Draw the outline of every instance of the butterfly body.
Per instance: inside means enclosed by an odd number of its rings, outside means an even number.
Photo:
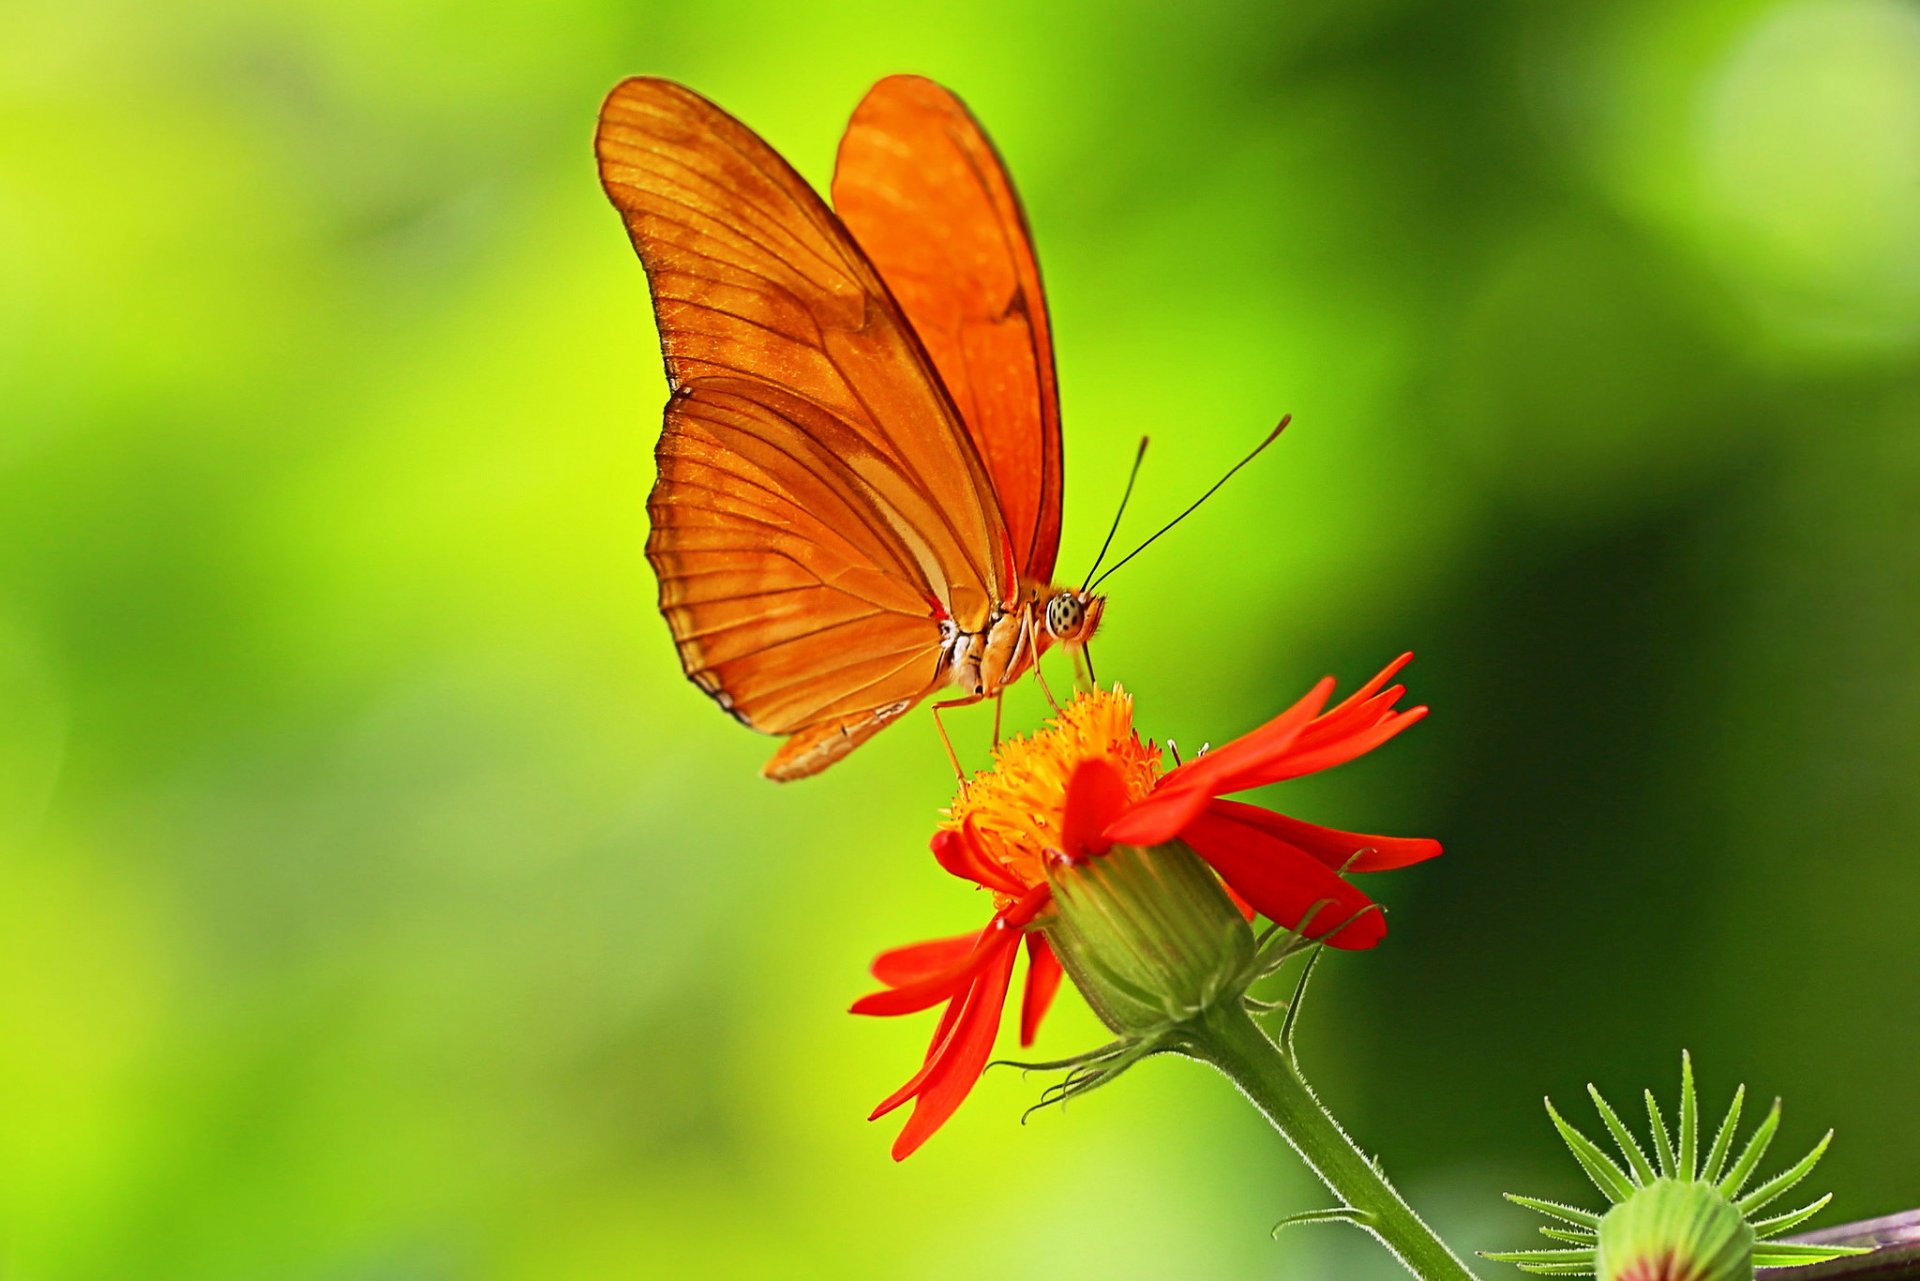
[[[1083,644],[1096,628],[1105,599],[1084,592],[1027,583],[1018,608],[994,611],[985,630],[968,634],[949,622],[942,625],[942,670],[945,682],[960,690],[962,697],[993,697],[1024,674],[1054,643]]]
[[[1057,394],[1043,292],[1024,217],[998,157],[960,100],[928,80],[900,75],[877,83],[857,108],[838,149],[830,209],[764,140],[702,97],[673,82],[638,77],[616,86],[602,108],[595,146],[604,190],[621,215],[647,273],[669,385],[646,551],[660,581],[660,603],[688,677],[744,725],[787,738],[763,772],[781,780],[819,772],[924,699],[952,690],[958,703],[998,695],[1054,644],[1082,644],[1099,620],[1099,598],[1051,583],[1061,528],[1061,450]]]

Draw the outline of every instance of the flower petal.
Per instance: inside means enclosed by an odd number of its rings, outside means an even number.
[[[885,1115],[915,1096],[937,1067],[944,1047],[948,1044],[954,1027],[966,1008],[968,1000],[977,984],[977,976],[948,1003],[939,1019],[920,1068],[905,1082],[877,1105],[867,1116],[870,1121]]]
[[[1368,724],[1357,724],[1341,734],[1324,736],[1325,741],[1308,744],[1306,734],[1285,761],[1279,763],[1269,776],[1261,779],[1261,783],[1276,782],[1322,771],[1367,754],[1426,716],[1428,707],[1419,706],[1400,712],[1391,712]]]
[[[1014,934],[997,915],[975,938],[973,946],[962,956],[940,969],[923,974],[909,981],[859,998],[850,1008],[851,1013],[876,1016],[895,1016],[917,1012],[954,998],[957,989],[966,983],[1004,947],[1009,946]]]
[[[872,963],[871,972],[874,978],[890,987],[897,987],[951,966],[969,954],[979,939],[978,931],[966,934],[904,946],[881,953]]]
[[[1021,1014],[1020,1044],[1025,1048],[1033,1044],[1040,1022],[1049,1008],[1060,984],[1063,972],[1061,964],[1042,934],[1030,931],[1026,936],[1029,964],[1023,996]]]
[[[1392,706],[1405,692],[1400,685],[1385,689],[1387,681],[1412,659],[1411,653],[1401,655],[1332,710],[1321,712],[1335,685],[1332,677],[1323,678],[1303,699],[1264,726],[1163,776],[1149,797],[1135,805],[1108,834],[1111,839],[1134,844],[1150,844],[1172,838],[1205,806],[1198,796],[1218,796],[1316,772],[1365,754],[1426,714],[1424,707],[1396,713]]]
[[[1175,837],[1205,810],[1213,795],[1203,787],[1156,788],[1151,794],[1130,806],[1106,827],[1102,835],[1107,842],[1146,847],[1161,844]]]
[[[1043,884],[1000,911],[976,937],[973,946],[963,955],[939,969],[923,973],[909,981],[859,998],[850,1008],[852,1013],[877,1016],[894,1016],[916,1012],[953,998],[960,987],[993,961],[1001,949],[1014,946],[1025,926],[1051,898],[1051,888]]]
[[[1068,781],[1062,819],[1062,839],[1067,857],[1079,861],[1105,853],[1113,843],[1103,835],[1106,828],[1127,809],[1129,799],[1125,778],[1113,764],[1104,758],[1089,758],[1078,763]]]
[[[1162,777],[1154,793],[1192,790],[1213,794],[1259,785],[1233,781],[1243,776],[1259,776],[1265,763],[1284,758],[1298,736],[1315,720],[1336,686],[1332,676],[1323,678],[1302,699],[1266,724],[1221,747],[1195,757]]]
[[[997,893],[1018,897],[1029,888],[1015,879],[999,864],[982,853],[973,818],[969,815],[961,830],[942,829],[936,832],[931,841],[931,849],[942,868],[957,877],[971,881]]]
[[[891,1153],[896,1161],[906,1158],[951,1117],[978,1080],[991,1053],[1007,993],[1016,950],[1010,946],[980,974],[966,995],[964,1011],[954,1020],[947,1036],[934,1048],[918,1085],[913,1113],[892,1146]]]
[[[1364,872],[1396,869],[1437,856],[1443,851],[1440,842],[1426,838],[1401,838],[1350,832],[1316,825],[1250,804],[1216,799],[1209,804],[1207,812],[1258,828],[1303,851],[1334,870]]]
[[[1340,717],[1354,710],[1358,705],[1371,699],[1375,694],[1383,689],[1388,681],[1413,660],[1414,654],[1410,651],[1404,653],[1391,662],[1370,680],[1320,719],[1328,720]]]
[[[1207,813],[1192,822],[1182,837],[1236,891],[1270,920],[1341,948],[1356,949],[1374,946],[1386,933],[1385,923],[1369,897],[1311,856],[1261,829],[1227,816]]]

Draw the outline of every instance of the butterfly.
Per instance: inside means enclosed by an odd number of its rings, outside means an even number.
[[[764,140],[697,93],[662,78],[626,79],[604,100],[595,140],[600,178],[646,270],[669,384],[646,551],[660,583],[659,602],[688,677],[745,726],[786,739],[762,772],[783,781],[823,771],[930,695],[954,690],[936,709],[999,695],[1053,645],[1083,646],[1100,623],[1105,597],[1052,583],[1061,527],[1062,449],[1055,367],[1042,284],[1025,216],[1003,165],[984,132],[955,94],[924,78],[895,75],[876,84],[858,105],[839,144],[829,206]]]

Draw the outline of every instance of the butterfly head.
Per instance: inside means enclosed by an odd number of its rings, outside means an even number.
[[[1054,592],[1047,601],[1044,613],[1044,622],[1048,633],[1055,642],[1072,645],[1086,643],[1097,629],[1103,612],[1105,597],[1082,590],[1063,590]]]

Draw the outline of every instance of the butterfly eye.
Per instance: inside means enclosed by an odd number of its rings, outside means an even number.
[[[1058,639],[1065,641],[1075,639],[1085,618],[1085,609],[1076,597],[1068,593],[1058,593],[1049,601],[1046,612],[1046,623],[1049,631]]]

